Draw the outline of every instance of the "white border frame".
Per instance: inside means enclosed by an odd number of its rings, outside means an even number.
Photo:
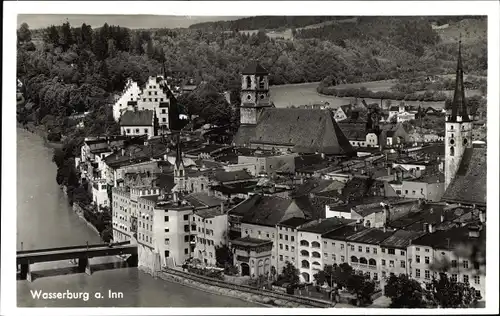
[[[24,2],[8,1],[4,3],[3,38],[4,45],[3,56],[3,100],[5,105],[2,120],[2,190],[1,235],[2,239],[1,300],[1,314],[38,315],[126,315],[147,314],[151,315],[172,314],[261,314],[342,314],[346,312],[350,314],[436,314],[471,314],[498,313],[498,260],[499,256],[498,229],[498,198],[499,126],[498,122],[499,110],[499,6],[497,1],[434,1],[430,2],[416,1],[377,1],[355,2],[333,1],[287,2],[271,1],[253,2],[246,1],[222,2],[194,1],[160,2],[128,2],[124,5],[106,1],[92,2],[75,1],[59,2]],[[17,293],[16,288],[14,255],[15,251],[16,207],[16,187],[11,180],[16,179],[16,143],[15,102],[16,44],[17,14],[150,14],[196,16],[242,16],[265,15],[459,15],[488,15],[488,101],[490,105],[488,112],[488,122],[492,122],[488,127],[488,177],[487,181],[488,201],[487,262],[486,309],[438,309],[407,309],[318,309],[230,308],[225,309],[213,308],[108,308],[104,309],[88,308],[16,308]]]

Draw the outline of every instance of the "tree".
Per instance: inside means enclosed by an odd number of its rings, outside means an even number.
[[[472,306],[477,303],[477,299],[474,288],[469,284],[450,280],[446,273],[440,273],[439,279],[433,278],[433,280],[428,284],[430,289],[427,293],[427,299],[429,300],[430,304],[442,308],[467,308]]]
[[[299,276],[299,271],[291,262],[287,261],[285,266],[283,268],[281,273],[278,277],[278,281],[285,283],[289,283],[292,287],[297,285],[300,281]]]
[[[225,267],[231,265],[232,267],[233,263],[233,254],[230,248],[226,245],[222,245],[220,246],[216,246],[215,249],[215,253],[217,266],[221,267]]]
[[[366,276],[357,274],[351,274],[347,281],[347,287],[348,291],[356,295],[358,304],[368,304],[372,303],[371,296],[375,289],[375,283]]]
[[[22,43],[24,43],[31,42],[32,37],[31,32],[27,23],[22,23],[18,31],[17,32],[18,41]]]
[[[395,276],[397,275],[391,275],[388,280],[384,290],[384,294],[391,299],[391,303],[390,307],[397,308],[421,308],[426,306],[425,302],[424,297],[425,292],[421,285],[418,281],[409,278],[405,275]]]
[[[112,241],[113,239],[113,231],[111,227],[110,226],[106,226],[106,227],[101,233],[101,237],[103,241],[107,243]]]

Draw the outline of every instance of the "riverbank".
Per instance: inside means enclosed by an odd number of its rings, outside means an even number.
[[[39,125],[35,125],[34,123],[30,122],[26,124],[22,124],[18,122],[17,123],[17,128],[23,129],[38,136],[43,139],[44,142],[46,146],[53,149],[62,148],[63,146],[62,142],[52,142],[48,140],[48,133],[44,127]]]
[[[97,228],[84,217],[84,211],[81,206],[77,203],[73,203],[72,209],[79,218],[81,220],[90,228],[100,237],[101,237],[101,235]]]

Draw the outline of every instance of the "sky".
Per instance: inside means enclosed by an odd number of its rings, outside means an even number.
[[[68,20],[72,26],[80,26],[84,23],[93,27],[99,27],[106,23],[109,25],[117,25],[133,29],[138,28],[186,28],[193,24],[204,22],[228,20],[234,20],[242,17],[228,16],[171,16],[149,15],[73,15],[51,14],[20,14],[17,21],[18,27],[25,22],[29,25],[30,29],[35,29],[47,27],[51,25],[60,25]]]

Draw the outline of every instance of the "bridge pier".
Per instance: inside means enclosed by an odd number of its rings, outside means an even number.
[[[90,259],[87,257],[83,257],[78,259],[78,268],[79,272],[84,272],[89,275],[93,274],[92,273],[90,263]]]
[[[30,264],[29,262],[27,263],[20,264],[20,276],[22,280],[26,280],[30,282],[32,282],[34,279],[31,272]]]
[[[136,254],[132,254],[132,255],[128,257],[126,261],[129,266],[132,267],[137,267],[138,265],[138,255]]]

